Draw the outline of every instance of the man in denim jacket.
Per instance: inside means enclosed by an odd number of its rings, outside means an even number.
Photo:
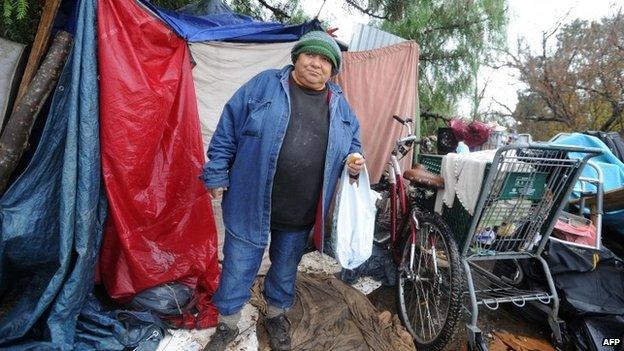
[[[353,153],[361,153],[359,123],[337,85],[328,80],[340,70],[341,54],[337,43],[326,32],[314,31],[305,34],[292,50],[293,66],[289,65],[279,70],[266,70],[243,85],[225,106],[208,151],[208,159],[202,177],[212,196],[216,198],[223,194],[222,206],[225,229],[224,254],[219,286],[212,300],[219,312],[219,324],[206,350],[222,350],[239,335],[237,326],[243,305],[250,299],[250,289],[260,266],[264,249],[271,237],[269,253],[272,264],[265,278],[264,294],[268,307],[265,325],[270,338],[271,348],[275,350],[290,350],[290,324],[284,315],[293,305],[295,298],[295,281],[297,269],[307,243],[309,231],[314,228],[316,248],[322,247],[323,225],[337,182],[348,156]],[[365,160],[360,158],[346,165],[351,178],[357,179]]]

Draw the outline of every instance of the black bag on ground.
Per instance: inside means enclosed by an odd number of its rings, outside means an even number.
[[[193,290],[188,286],[184,284],[175,282],[170,282],[146,290],[136,295],[129,304],[134,309],[151,311],[160,316],[176,316],[181,315],[194,304],[193,297]]]
[[[574,344],[575,350],[582,350],[597,351],[608,350],[621,351],[623,346],[622,343],[624,339],[624,316],[583,316],[573,320],[568,326],[568,330],[573,331],[569,334],[570,344]]]

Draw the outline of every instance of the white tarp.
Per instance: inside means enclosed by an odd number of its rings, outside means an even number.
[[[224,106],[237,89],[254,76],[264,70],[272,68],[281,68],[285,65],[291,63],[290,52],[296,42],[263,44],[247,44],[214,42],[190,43],[191,53],[197,65],[193,70],[193,77],[195,85],[202,136],[206,150],[215,129]]]

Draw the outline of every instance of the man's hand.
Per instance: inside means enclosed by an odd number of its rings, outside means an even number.
[[[364,166],[365,162],[364,158],[359,154],[355,153],[357,154],[350,154],[347,160],[348,173],[353,177],[357,177]]]
[[[210,188],[209,191],[210,194],[213,199],[219,199],[221,198],[224,191],[228,189],[226,188],[221,187],[217,188]]]

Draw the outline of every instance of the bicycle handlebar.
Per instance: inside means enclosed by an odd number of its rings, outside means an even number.
[[[406,144],[412,142],[412,143],[416,143],[418,144],[422,142],[422,141],[419,137],[414,135],[411,135],[404,138],[402,138],[397,140],[397,144]]]
[[[412,118],[408,118],[404,119],[399,116],[395,115],[392,117],[400,123],[404,125],[407,123],[411,123],[413,122]]]

